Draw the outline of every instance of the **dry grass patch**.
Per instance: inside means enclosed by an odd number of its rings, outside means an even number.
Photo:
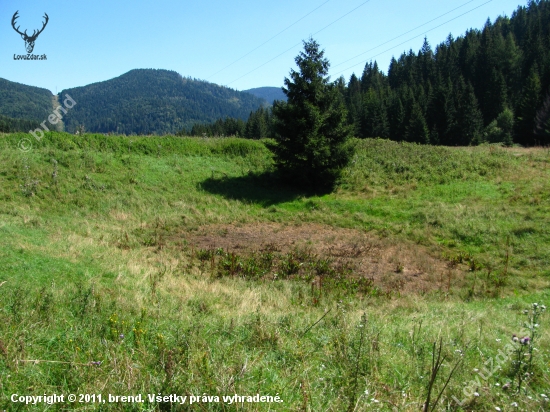
[[[228,253],[246,257],[264,251],[269,251],[281,255],[301,251],[320,259],[328,259],[336,266],[347,265],[351,270],[350,276],[373,279],[375,284],[387,291],[397,291],[401,293],[425,293],[436,289],[453,288],[462,277],[460,267],[449,267],[448,262],[434,256],[423,246],[387,239],[381,239],[373,235],[354,229],[336,228],[331,226],[311,223],[288,225],[272,223],[254,223],[250,224],[210,225],[203,226],[194,232],[187,232],[171,237],[170,242],[181,242],[183,238],[195,252],[222,250]]]
[[[114,209],[110,211],[109,215],[114,219],[118,221],[125,221],[132,216],[131,215],[130,213],[126,213],[120,210],[118,210]]]

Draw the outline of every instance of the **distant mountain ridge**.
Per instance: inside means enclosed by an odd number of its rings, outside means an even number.
[[[273,104],[273,101],[278,100],[286,101],[287,98],[283,91],[281,87],[260,87],[258,88],[254,88],[242,91],[248,93],[249,93],[255,96],[266,100],[269,104]]]
[[[62,90],[59,94],[61,102],[65,94],[69,94],[77,103],[63,118],[66,131],[74,133],[81,124],[87,132],[134,134],[159,134],[176,133],[183,129],[190,130],[193,124],[213,122],[218,119],[228,117],[246,120],[251,112],[268,105],[267,101],[253,95],[204,81],[185,77],[173,71],[150,69],[135,69],[113,79],[78,87]],[[0,114],[9,118],[43,122],[52,113],[54,96],[49,90],[25,85],[0,78]]]

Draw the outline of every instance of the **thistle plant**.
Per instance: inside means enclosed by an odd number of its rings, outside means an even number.
[[[512,337],[513,344],[515,345],[514,356],[512,363],[512,382],[517,378],[517,392],[520,392],[524,381],[528,380],[532,376],[534,347],[534,343],[539,333],[539,320],[542,313],[546,310],[546,306],[533,303],[531,309],[524,310],[527,320],[524,325],[529,334],[522,337],[515,334]]]

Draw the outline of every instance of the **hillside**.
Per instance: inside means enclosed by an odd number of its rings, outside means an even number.
[[[186,78],[173,71],[146,69],[137,69],[113,79],[80,87],[64,90],[60,94],[68,93],[78,103],[65,118],[66,131],[74,132],[78,125],[83,125],[87,131],[106,133],[111,132],[127,134],[153,134],[174,133],[182,129],[190,129],[194,123],[209,122],[219,118],[228,117],[246,119],[250,112],[265,104],[265,101],[249,94],[203,81]]]
[[[249,93],[257,97],[261,98],[265,100],[270,104],[272,104],[274,100],[281,100],[286,101],[287,97],[286,96],[280,87],[260,87],[258,88],[254,88],[246,90],[243,90],[243,92]]]
[[[32,86],[25,85],[0,78],[0,115],[16,119],[32,120],[41,122],[45,120],[52,111],[53,105],[52,101],[53,95],[49,90]]]
[[[420,411],[430,382],[434,342],[441,344],[444,363],[435,381],[432,402],[440,395],[439,406],[430,410],[477,411],[547,411],[543,394],[549,394],[549,313],[535,314],[533,303],[549,305],[550,159],[547,150],[493,147],[449,148],[372,139],[356,140],[356,156],[335,193],[313,197],[278,185],[270,175],[272,158],[264,142],[232,138],[136,137],[49,133],[23,157],[16,145],[26,134],[0,135],[0,410],[13,410],[12,394],[42,393],[144,394],[143,410],[171,410],[169,403],[160,408],[146,398],[146,393],[279,395],[283,403],[238,405],[239,411],[394,411]],[[522,381],[521,392],[513,361],[526,352],[510,338],[519,333],[532,336],[529,378]],[[200,405],[206,410],[236,410],[221,403]],[[521,327],[526,321],[540,326],[530,331]],[[112,404],[104,410],[135,410]],[[89,405],[76,405],[72,410],[89,410]]]

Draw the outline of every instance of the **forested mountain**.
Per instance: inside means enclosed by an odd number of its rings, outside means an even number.
[[[348,82],[342,77],[333,84],[340,90],[348,110],[348,119],[358,137],[378,137],[401,141],[447,145],[470,145],[484,142],[529,145],[550,145],[550,0],[530,1],[528,6],[518,8],[511,17],[500,17],[492,24],[489,20],[481,30],[473,29],[456,38],[450,36],[433,50],[426,38],[418,53],[410,51],[391,61],[387,74],[380,69],[376,61],[367,63],[360,77],[353,74]],[[228,134],[231,128],[224,129],[224,125],[233,124],[227,119],[208,126],[201,126],[206,134]],[[273,131],[268,129],[272,122],[266,121],[268,130],[255,137],[271,136]],[[260,116],[251,114],[251,120],[264,117],[269,120],[269,114]]]
[[[261,88],[256,88],[245,90],[243,91],[255,95],[255,96],[266,100],[270,104],[272,104],[274,100],[282,100],[286,101],[287,97],[286,96],[280,87],[259,87]]]
[[[78,126],[83,125],[86,131],[106,133],[111,132],[129,134],[154,134],[173,133],[182,129],[190,129],[194,123],[210,122],[219,118],[230,117],[238,119],[246,119],[250,112],[265,104],[265,101],[249,94],[203,81],[183,77],[176,72],[164,70],[140,69],[131,71],[117,78],[102,82],[62,91],[61,96],[68,93],[77,103],[64,118],[65,129],[70,132],[74,132]]]
[[[53,95],[49,90],[13,82],[0,78],[0,115],[6,116],[15,119],[29,119],[41,121],[46,120],[48,115],[51,114],[53,107]]]

